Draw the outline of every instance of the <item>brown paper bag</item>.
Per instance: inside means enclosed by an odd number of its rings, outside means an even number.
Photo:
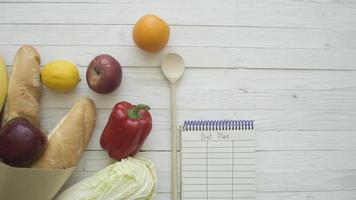
[[[65,182],[69,177],[73,171],[75,167],[66,169],[39,169],[21,168],[11,167],[7,165],[0,162],[0,200],[51,200],[61,188]]]

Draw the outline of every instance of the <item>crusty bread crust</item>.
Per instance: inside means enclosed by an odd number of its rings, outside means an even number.
[[[40,100],[41,99],[43,86],[40,77],[40,56],[36,49],[29,45],[25,45],[19,48],[14,58],[10,77],[8,89],[7,98],[5,105],[4,112],[3,124],[14,118],[19,116],[24,117],[32,123],[36,127],[40,128],[39,120]]]
[[[49,139],[47,148],[40,158],[32,164],[31,168],[56,169],[63,169],[73,167],[77,165],[88,144],[94,129],[96,121],[96,110],[94,102],[90,99],[86,97],[82,97],[77,101],[66,115],[49,134]]]

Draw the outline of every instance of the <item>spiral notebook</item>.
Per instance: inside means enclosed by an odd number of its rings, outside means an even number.
[[[254,131],[254,120],[222,120],[220,121],[186,121],[181,128],[181,200],[201,200],[205,199],[218,200],[225,200],[229,199],[236,200],[251,200],[255,199],[256,188],[255,179],[255,148],[255,143],[256,137]]]

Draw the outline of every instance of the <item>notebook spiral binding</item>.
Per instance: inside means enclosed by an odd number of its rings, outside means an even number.
[[[195,131],[216,130],[253,130],[254,128],[254,120],[188,120],[190,121],[185,121],[182,127],[182,130],[189,131]]]

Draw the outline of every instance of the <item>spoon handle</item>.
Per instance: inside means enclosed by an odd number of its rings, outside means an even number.
[[[176,105],[176,86],[173,82],[171,85],[171,116],[172,122],[171,120],[172,126],[171,124],[172,132],[171,142],[172,150],[172,196],[172,200],[177,200],[177,132],[177,124]]]

